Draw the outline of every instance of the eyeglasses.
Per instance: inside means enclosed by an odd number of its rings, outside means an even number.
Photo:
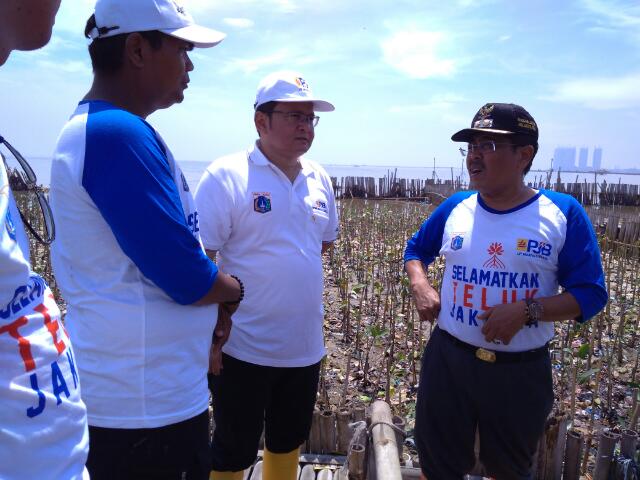
[[[307,115],[297,112],[286,112],[274,110],[270,113],[276,113],[281,114],[287,123],[297,125],[303,123],[309,124],[314,127],[318,124],[320,117],[313,115]]]
[[[483,154],[487,154],[495,152],[498,145],[513,145],[512,143],[488,141],[484,141],[476,144],[470,143],[467,144],[467,149],[460,148],[459,150],[462,156],[465,157],[471,154],[479,152]]]
[[[10,187],[14,192],[25,192],[35,194],[41,217],[33,214],[34,199],[27,195],[26,198],[16,198],[16,204],[22,220],[37,241],[45,245],[51,244],[55,238],[55,225],[52,212],[44,191],[37,183],[37,178],[34,171],[24,157],[7,141],[0,134],[0,145],[4,145],[11,155],[16,161],[19,168],[9,168],[8,159],[4,152],[0,149],[0,155],[6,168]],[[31,213],[25,216],[25,212]]]

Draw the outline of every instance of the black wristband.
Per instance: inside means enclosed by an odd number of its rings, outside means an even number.
[[[231,301],[223,302],[224,304],[229,305],[236,305],[240,303],[244,298],[244,286],[241,280],[236,276],[231,274],[232,275],[228,275],[233,278],[239,283],[240,289],[240,294],[239,298],[235,301]]]

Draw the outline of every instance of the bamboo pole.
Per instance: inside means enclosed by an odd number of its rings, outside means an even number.
[[[351,448],[348,458],[348,471],[350,480],[366,480],[365,463],[365,447],[360,444],[354,444]]]
[[[578,480],[580,476],[580,466],[584,441],[582,434],[575,430],[569,430],[567,433],[567,441],[565,451],[563,480]]]
[[[400,461],[401,465],[404,463],[403,454],[403,448],[405,436],[406,427],[406,423],[404,418],[398,415],[393,415],[393,424],[402,431],[395,431],[396,445],[397,445],[399,461]]]
[[[615,445],[619,436],[609,431],[603,431],[600,435],[598,448],[596,458],[596,463],[593,476],[593,480],[607,480],[613,456]]]
[[[626,457],[631,459],[635,459],[635,456],[639,438],[638,432],[634,430],[626,429],[621,432],[621,454]]]
[[[541,438],[537,455],[536,470],[537,473],[536,478],[543,480],[553,480],[561,477],[562,466],[566,441],[567,427],[568,420],[566,416],[563,415],[559,416],[554,416],[548,419],[545,427],[545,431]]]
[[[401,467],[401,475],[403,480],[420,480],[424,478],[420,469],[412,467]]]
[[[401,480],[401,475],[395,436],[395,432],[389,424],[392,424],[392,417],[389,405],[387,403],[378,400],[373,403],[372,408],[372,428],[373,448],[375,459],[375,466],[377,478],[387,480]]]
[[[353,420],[354,422],[361,421],[365,421],[366,417],[365,416],[365,406],[362,404],[357,404],[353,409]]]
[[[635,430],[639,414],[640,409],[640,405],[638,401],[638,395],[639,393],[638,388],[632,388],[632,405],[630,417],[629,424],[630,429]]]
[[[300,480],[315,480],[316,476],[316,474],[314,466],[310,464],[304,466],[301,472],[300,476]]]
[[[313,414],[312,425],[308,442],[308,449],[307,449],[309,453],[321,453],[322,445],[321,439],[320,422],[320,418],[321,414],[318,408],[315,408]]]
[[[333,480],[333,471],[327,468],[324,468],[319,472],[317,476],[317,480]]]
[[[337,441],[336,451],[338,454],[345,455],[348,453],[350,441],[353,435],[353,430],[349,427],[351,413],[347,410],[343,410],[336,413]]]
[[[323,411],[319,416],[320,428],[321,450],[324,453],[331,453],[335,451],[336,444],[335,433],[335,416],[333,412],[328,410]]]

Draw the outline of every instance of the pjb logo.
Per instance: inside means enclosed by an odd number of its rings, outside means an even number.
[[[321,200],[317,200],[314,204],[313,206],[313,210],[322,211],[320,212],[327,213],[328,210],[326,202],[325,202]]]
[[[271,211],[271,204],[270,193],[254,193],[254,211],[262,214],[267,213]]]
[[[525,239],[521,238],[517,240],[517,245],[516,249],[520,252],[525,252],[536,255],[540,255],[545,257],[549,257],[551,253],[552,246],[548,243],[543,241],[539,241],[531,239]]]

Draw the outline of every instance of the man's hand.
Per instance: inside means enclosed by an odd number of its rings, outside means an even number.
[[[219,375],[222,368],[222,347],[227,341],[229,337],[232,325],[231,315],[237,308],[237,304],[230,307],[224,304],[219,304],[218,311],[218,316],[217,323],[214,330],[214,333],[210,350],[209,367],[209,372],[215,375]]]
[[[478,319],[485,320],[484,324],[481,330],[487,342],[491,342],[498,340],[507,346],[512,339],[523,327],[527,323],[527,318],[525,312],[525,301],[519,301],[514,303],[496,305],[481,313],[477,317]]]
[[[409,278],[412,295],[421,321],[428,321],[432,323],[436,320],[440,312],[441,307],[439,294],[430,284],[428,280],[422,264],[419,260],[410,260],[405,263],[405,270]]]
[[[440,312],[441,307],[439,293],[426,281],[416,283],[411,285],[412,295],[421,321],[427,321],[433,323],[437,318]]]

